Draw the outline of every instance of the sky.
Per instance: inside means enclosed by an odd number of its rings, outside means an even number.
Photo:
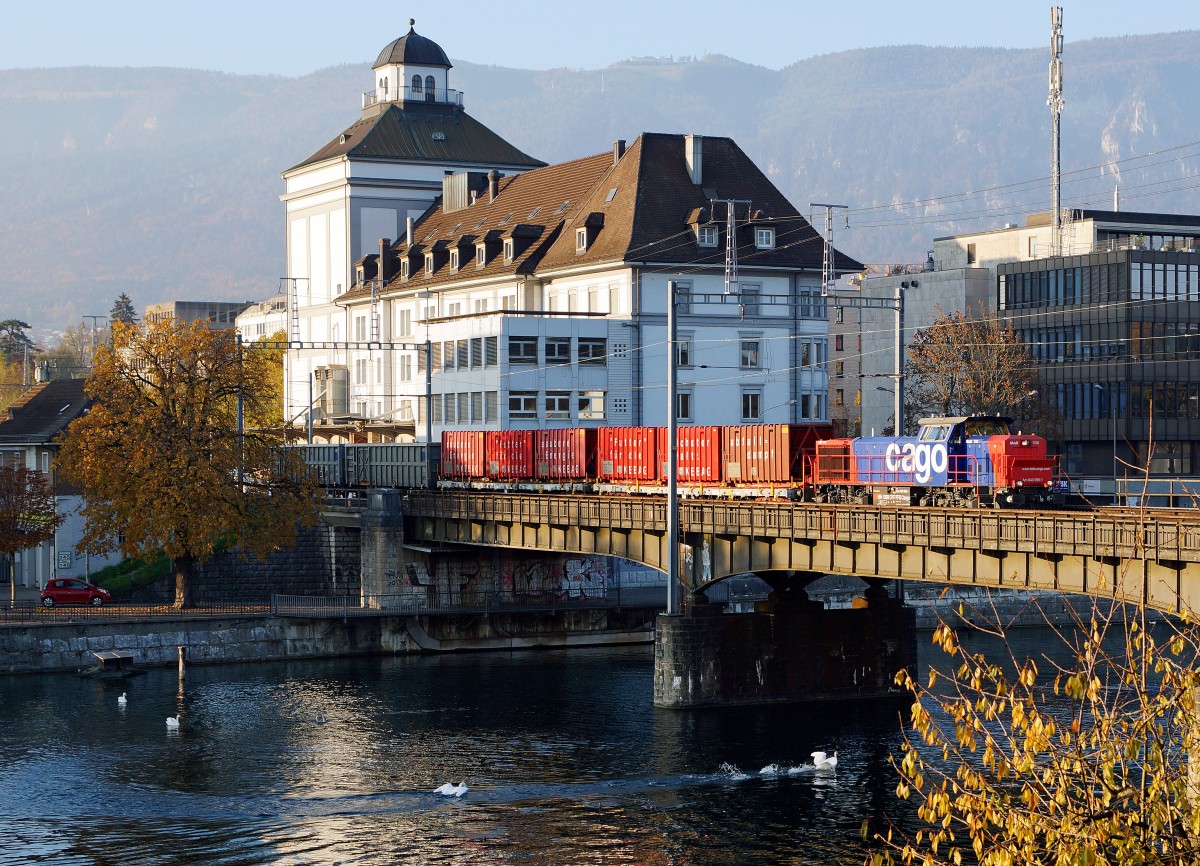
[[[1049,49],[1051,4],[1042,0],[855,0],[840,2],[804,0],[639,0],[577,0],[428,3],[378,3],[319,0],[102,0],[56,0],[52,2],[0,0],[0,69],[82,66],[170,66],[237,73],[300,76],[331,66],[372,61],[388,42],[407,31],[409,17],[416,19],[416,31],[439,42],[453,60],[526,69],[601,68],[633,56],[677,57],[718,53],[774,69],[820,54],[887,45],[984,46]],[[1200,29],[1200,0],[1062,0],[1065,43],[1103,37]]]

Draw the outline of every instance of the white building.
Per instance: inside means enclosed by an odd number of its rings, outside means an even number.
[[[249,343],[259,340],[268,339],[277,334],[287,332],[287,296],[281,294],[250,306],[237,316],[236,327],[244,343]]]
[[[437,44],[411,30],[385,47],[373,66],[373,87],[362,95],[361,117],[314,154],[283,173],[286,216],[286,275],[283,285],[289,301],[288,339],[305,343],[344,342],[356,338],[346,327],[346,316],[337,299],[352,287],[355,261],[400,237],[409,220],[422,216],[442,190],[442,177],[450,172],[499,170],[509,175],[545,164],[519,151],[463,111],[463,93],[449,89],[450,60]],[[285,370],[286,418],[305,418],[310,402],[321,403],[318,416],[349,414],[344,398],[348,359],[344,351],[320,348],[288,352]],[[366,341],[372,334],[364,331],[356,336]],[[384,400],[371,399],[371,411]]]
[[[666,326],[669,281],[676,281],[679,314],[678,401],[680,423],[825,422],[828,415],[828,327],[820,291],[823,243],[818,234],[731,139],[644,133],[628,147],[545,167],[476,125],[477,134],[451,133],[450,120],[466,122],[455,97],[439,103],[448,62],[439,47],[411,32],[386,49],[375,66],[376,90],[366,97],[365,119],[318,154],[286,173],[293,331],[306,348],[289,352],[289,418],[301,418],[312,400],[318,439],[424,437],[427,423],[435,440],[443,429],[665,424]],[[457,151],[441,163],[402,155],[366,157],[352,145],[379,132],[383,118]],[[835,253],[836,272],[858,270],[859,263]],[[434,75],[433,100],[424,77],[415,102],[416,76]]]

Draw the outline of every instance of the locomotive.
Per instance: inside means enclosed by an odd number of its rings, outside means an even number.
[[[791,499],[819,502],[912,506],[1017,508],[1055,505],[1055,463],[1042,436],[1013,431],[1010,419],[999,416],[966,416],[921,419],[916,436],[882,437],[835,437],[827,424],[793,424],[679,427],[677,431],[677,489],[682,496]],[[665,427],[605,427],[491,431],[444,430],[440,445],[411,444],[361,445],[317,445],[304,447],[305,460],[322,484],[332,487],[426,487],[581,493],[660,494],[667,490],[668,445]],[[437,469],[430,485],[429,466]]]

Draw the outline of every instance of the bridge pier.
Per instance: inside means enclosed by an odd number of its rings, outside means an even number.
[[[916,663],[915,612],[888,594],[881,580],[868,589],[861,603],[850,609],[825,609],[821,603],[809,599],[801,587],[792,585],[789,591],[777,591],[753,613],[725,614],[722,605],[707,604],[701,595],[679,615],[659,615],[655,632],[654,705],[674,709],[821,700],[877,698],[891,692],[896,671]],[[812,577],[802,576],[801,585]]]

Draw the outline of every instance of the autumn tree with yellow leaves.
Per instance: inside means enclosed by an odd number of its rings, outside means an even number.
[[[1143,606],[1119,605],[1059,633],[1067,650],[1058,660],[1027,658],[1010,648],[1003,654],[979,651],[944,623],[933,636],[946,661],[943,671],[931,669],[925,682],[903,671],[897,681],[913,695],[910,730],[894,763],[899,776],[898,796],[915,804],[920,830],[864,826],[864,835],[874,843],[866,863],[982,864],[986,866],[1171,864],[1178,866],[1200,862],[1200,725],[1196,707],[1200,633],[1189,621],[1149,619]],[[1000,629],[991,632],[1005,648],[1011,646]]]
[[[29,468],[20,460],[0,460],[0,553],[6,554],[8,571],[5,577],[10,580],[10,601],[15,600],[15,575],[13,571],[16,554],[53,539],[65,516],[57,512],[56,496],[49,477],[42,472]]]
[[[232,331],[210,330],[204,324],[170,320],[140,327],[115,323],[112,343],[100,347],[85,389],[92,401],[89,412],[70,426],[59,459],[60,471],[84,491],[86,525],[83,545],[94,552],[119,548],[125,555],[144,557],[162,550],[175,562],[175,607],[190,605],[192,569],[224,545],[263,559],[275,549],[294,544],[299,527],[315,523],[318,491],[274,435],[265,431],[277,416],[274,364],[266,353],[243,346]],[[245,421],[239,425],[239,396]]]

